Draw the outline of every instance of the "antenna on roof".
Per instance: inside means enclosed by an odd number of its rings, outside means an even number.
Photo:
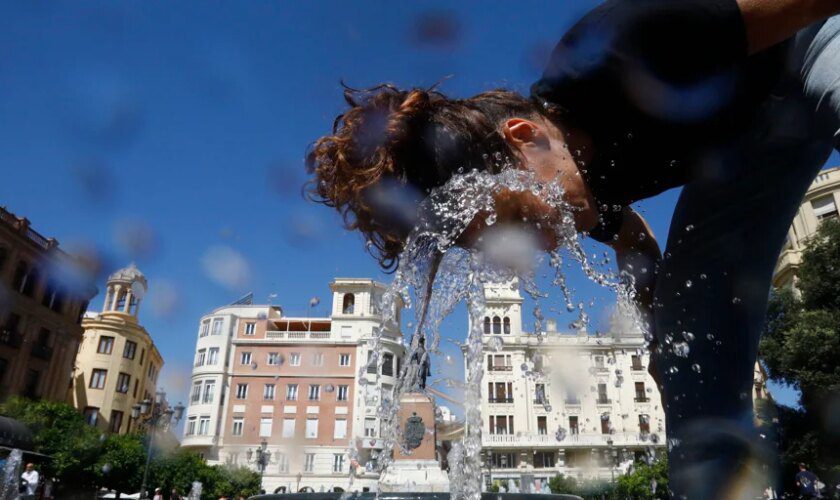
[[[253,305],[253,302],[254,296],[253,292],[248,293],[237,300],[231,303],[230,305]]]

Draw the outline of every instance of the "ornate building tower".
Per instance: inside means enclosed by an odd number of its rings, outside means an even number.
[[[82,322],[84,336],[76,361],[71,392],[71,400],[78,409],[84,413],[88,423],[116,433],[127,433],[132,427],[130,416],[132,406],[145,399],[153,399],[158,375],[163,365],[163,361],[150,335],[138,322],[139,307],[148,288],[147,280],[135,265],[131,264],[111,275],[108,279],[102,313],[87,313]]]

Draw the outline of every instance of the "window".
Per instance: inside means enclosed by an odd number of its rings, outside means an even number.
[[[632,370],[643,370],[644,368],[642,365],[641,355],[631,355],[631,364]]]
[[[267,356],[267,365],[272,366],[274,366],[279,365],[279,361],[280,357],[278,352],[270,352]]]
[[[262,417],[260,423],[260,437],[270,437],[272,432],[272,418],[268,417]]]
[[[339,366],[350,366],[350,354],[344,353],[343,353],[339,355]]]
[[[320,385],[314,384],[313,384],[309,386],[309,400],[319,400],[320,396]]]
[[[541,383],[537,383],[535,386],[535,404],[547,404],[548,400],[546,396],[545,384]]]
[[[345,458],[344,454],[334,454],[333,465],[333,473],[339,473],[343,472]]]
[[[580,434],[579,433],[578,416],[570,416],[569,419],[569,434],[574,435]]]
[[[109,425],[109,431],[113,433],[119,433],[121,428],[124,413],[122,411],[112,410]]]
[[[115,310],[119,311],[123,311],[125,307],[127,295],[127,292],[123,291],[119,293],[116,305]]]
[[[86,423],[91,426],[95,426],[97,424],[99,413],[99,408],[95,407],[86,407],[83,414]]]
[[[37,286],[40,279],[39,273],[38,269],[33,267],[29,272],[22,289],[21,293],[29,297],[34,298]]]
[[[393,354],[389,353],[383,353],[382,375],[393,376],[394,372],[393,367],[394,358]]]
[[[497,316],[496,315],[493,319],[493,334],[501,334],[501,318]]]
[[[89,387],[95,389],[104,389],[107,374],[107,370],[101,369],[93,369],[90,380]]]
[[[313,366],[323,366],[324,362],[324,358],[323,353],[315,353],[313,356]]]
[[[289,473],[289,461],[288,456],[281,452],[276,452],[275,454],[276,460],[278,464],[278,472],[283,473]]]
[[[247,399],[248,388],[248,384],[246,383],[238,383],[237,386],[236,395],[236,399],[241,399],[239,400]]]
[[[244,330],[245,335],[254,335],[255,331],[256,323],[252,322],[247,322],[245,325],[245,332]]]
[[[376,374],[377,372],[377,358],[373,351],[368,351],[368,360],[366,369],[367,373]]]
[[[214,395],[215,381],[206,381],[205,383],[202,402],[205,404],[212,403]]]
[[[124,358],[133,360],[135,357],[137,344],[132,341],[126,341],[124,348],[123,356]]]
[[[611,430],[610,415],[605,413],[601,415],[600,422],[601,420],[601,434],[610,434]]]
[[[513,403],[513,397],[512,382],[488,382],[488,402],[493,403]]]
[[[264,399],[267,400],[273,400],[275,396],[275,385],[273,384],[265,384],[264,389]]]
[[[545,416],[538,416],[537,419],[537,426],[538,434],[541,435],[547,435],[547,417]]]
[[[348,385],[340,385],[338,386],[337,395],[337,401],[347,401],[348,399]]]
[[[219,348],[209,348],[208,353],[207,365],[216,365],[218,361]]]
[[[199,420],[199,429],[198,431],[199,435],[206,435],[209,433],[209,429],[210,417],[208,416],[201,416]]]
[[[503,469],[514,468],[516,466],[514,453],[506,452],[508,453],[491,453],[490,458],[491,466],[494,468],[499,468]]]
[[[490,434],[514,434],[513,415],[507,416],[489,416],[490,430]]]
[[[334,439],[345,439],[347,436],[347,419],[335,419],[334,434]]]
[[[306,453],[304,461],[304,472],[310,473],[314,471],[315,454],[310,453]]]
[[[342,311],[343,314],[354,314],[355,302],[355,297],[353,293],[344,294],[343,300]]]
[[[294,437],[295,433],[295,426],[296,420],[293,418],[286,418],[283,420],[282,437],[286,438],[290,438]]]
[[[210,321],[206,320],[201,323],[200,332],[200,337],[204,337],[208,335],[209,331]]]
[[[317,438],[318,432],[318,422],[319,422],[317,418],[308,418],[306,421],[305,438],[309,439],[313,439]]]
[[[650,417],[644,414],[640,414],[638,418],[639,420],[639,429],[642,434],[650,434]]]
[[[130,387],[130,375],[126,373],[120,372],[118,376],[116,388],[116,392],[126,394]]]
[[[34,399],[37,399],[39,396],[38,389],[40,378],[40,371],[32,369],[28,369],[26,379],[24,390],[24,396]]]
[[[198,381],[193,383],[191,394],[191,403],[198,403],[200,400],[202,382]]]
[[[113,349],[114,341],[114,337],[108,336],[100,336],[99,342],[97,350],[97,353],[102,354],[111,354]]]
[[[143,348],[141,348],[141,352],[140,361],[139,361],[141,368],[144,362],[145,349]]]
[[[376,418],[365,418],[364,425],[364,437],[376,437]]]
[[[287,384],[286,400],[291,401],[295,401],[297,400],[298,392],[298,385],[296,384],[289,384],[288,386]]]
[[[552,468],[555,466],[554,453],[552,452],[536,452],[534,456],[534,468]]]
[[[206,353],[206,349],[199,349],[197,352],[196,358],[194,366],[199,367],[199,366],[203,366],[205,363]]]
[[[293,366],[300,366],[300,353],[291,353],[290,356],[290,365]]]
[[[28,266],[25,262],[21,261],[17,265],[13,279],[12,288],[18,292],[22,292],[27,280],[29,270]]]
[[[242,352],[240,358],[240,363],[244,365],[250,365],[251,363],[251,352]]]
[[[232,435],[237,436],[242,436],[244,428],[244,417],[234,417],[232,423]]]
[[[838,210],[832,194],[813,200],[811,203],[814,214],[819,221],[829,218],[838,216]]]
[[[594,356],[594,364],[596,368],[601,369],[605,368],[604,360],[604,356]]]
[[[503,320],[503,333],[506,334],[510,334],[511,332],[511,327],[510,318],[506,316]]]
[[[597,404],[606,404],[610,402],[607,396],[607,390],[606,383],[599,383],[597,386],[598,395]]]
[[[194,435],[196,431],[196,427],[197,419],[195,416],[190,416],[188,420],[186,428],[186,436],[190,436]]]
[[[647,398],[646,393],[645,386],[644,382],[634,382],[635,396],[635,402],[646,402],[650,400]]]
[[[484,334],[490,334],[491,332],[491,319],[488,317],[484,317]]]
[[[213,320],[211,335],[221,335],[222,331],[223,318],[217,318]]]

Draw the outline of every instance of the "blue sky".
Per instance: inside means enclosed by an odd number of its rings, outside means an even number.
[[[388,80],[402,86],[428,86],[448,76],[442,90],[462,96],[501,86],[525,92],[538,73],[547,48],[596,1],[570,0],[558,2],[296,2],[6,2],[0,5],[0,159],[3,170],[0,204],[31,220],[36,230],[59,239],[65,249],[95,256],[103,263],[100,290],[107,273],[135,259],[150,281],[150,292],[140,316],[167,361],[162,380],[176,399],[185,399],[199,316],[252,290],[261,303],[270,299],[291,314],[307,314],[310,297],[321,297],[320,314],[329,298],[328,282],[335,276],[361,276],[387,279],[364,251],[360,237],[340,229],[338,218],[327,209],[306,203],[298,193],[305,178],[302,161],[306,145],[327,131],[342,106],[339,79],[360,88]],[[657,234],[664,241],[676,193],[671,191],[641,205]],[[446,337],[461,338],[466,323],[462,312],[446,323]],[[609,303],[610,297],[575,278],[581,295]],[[221,259],[227,264],[214,276],[205,269],[205,260]],[[456,364],[437,363],[441,370],[458,375],[462,369]],[[783,402],[792,400],[791,391],[780,391]],[[91,304],[94,311],[102,305],[99,297]]]

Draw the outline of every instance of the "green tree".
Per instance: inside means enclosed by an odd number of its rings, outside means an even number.
[[[835,430],[840,423],[836,417],[840,403],[840,302],[840,220],[827,220],[822,222],[816,235],[809,240],[803,253],[802,263],[798,271],[797,294],[789,289],[779,290],[771,296],[764,333],[759,350],[770,379],[800,390],[800,408],[778,408],[779,443],[784,476],[791,490],[797,462],[805,462],[824,480],[835,483],[840,476],[840,435]]]
[[[573,477],[560,474],[549,480],[549,487],[552,493],[559,494],[568,494],[577,495],[587,500],[600,500],[604,498],[613,498],[614,494],[614,486],[607,481],[592,479],[587,479],[579,480]]]
[[[189,492],[194,481],[202,482],[202,499],[214,500],[222,496],[230,497],[241,494],[247,496],[258,494],[260,489],[260,477],[258,473],[243,467],[208,466],[205,460],[196,454],[187,450],[180,450],[171,454],[155,458],[150,467],[148,488],[153,489],[159,487],[165,492],[169,492],[175,487],[182,496]]]
[[[35,451],[52,457],[40,464],[42,476],[56,478],[59,486],[79,490],[89,490],[96,486],[96,478],[90,466],[96,462],[101,448],[100,435],[97,431],[86,424],[81,414],[69,404],[46,401],[35,401],[19,397],[12,397],[0,407],[0,414],[13,418],[22,422],[33,432]]]
[[[100,487],[104,487],[117,492],[117,498],[123,493],[134,493],[140,490],[146,457],[146,449],[143,436],[136,434],[120,435],[112,434],[107,437],[102,445],[101,453],[93,468],[97,483]]]
[[[261,479],[259,474],[245,467],[240,466],[236,467],[214,466],[219,474],[217,483],[211,493],[213,498],[218,498],[224,496],[231,498],[240,495],[247,497],[259,494],[261,487]]]
[[[618,478],[616,489],[617,498],[635,500],[668,498],[668,467],[667,456],[662,455],[650,464],[638,462],[634,465],[632,471]]]

